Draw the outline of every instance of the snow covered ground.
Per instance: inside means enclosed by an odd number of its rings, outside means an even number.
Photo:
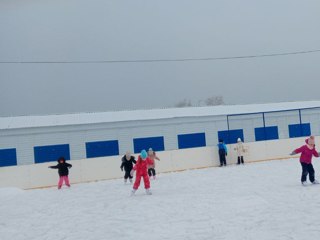
[[[147,196],[141,187],[135,196],[130,198],[131,185],[124,185],[122,180],[116,180],[85,184],[73,185],[71,189],[63,189],[59,191],[54,188],[24,191],[17,189],[0,189],[0,240],[107,240],[112,239],[119,240],[123,239],[156,240],[171,239],[180,240],[191,239],[238,240],[250,239],[254,240],[287,239],[320,239],[320,185],[300,186],[300,166],[297,159],[285,161],[274,161],[261,163],[247,164],[243,166],[229,166],[225,168],[213,168],[165,174],[160,174],[157,180],[151,182],[153,196]],[[320,161],[315,158],[314,163],[316,172],[320,179]]]

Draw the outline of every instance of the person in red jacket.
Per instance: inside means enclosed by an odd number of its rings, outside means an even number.
[[[146,150],[142,150],[140,154],[136,163],[131,172],[131,176],[133,176],[134,171],[136,171],[136,177],[135,182],[133,186],[133,191],[132,189],[131,195],[134,195],[136,191],[139,187],[140,186],[141,178],[143,178],[146,191],[147,194],[150,195],[152,194],[150,190],[150,181],[148,175],[147,166],[151,164],[152,164],[152,162],[150,158],[148,158],[148,154],[147,154]]]
[[[319,183],[315,178],[315,172],[312,163],[312,156],[319,157],[319,153],[316,151],[315,147],[315,143],[314,136],[310,136],[309,138],[305,140],[306,144],[292,152],[291,155],[295,155],[296,154],[301,153],[300,160],[300,161],[302,168],[302,172],[301,181],[302,185],[306,185],[307,182],[306,182],[308,174],[309,174],[309,179],[311,183],[315,184],[319,184]]]

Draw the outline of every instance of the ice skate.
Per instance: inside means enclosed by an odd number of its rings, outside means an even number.
[[[131,185],[133,183],[132,179],[129,179]]]
[[[131,192],[130,196],[134,196],[136,191],[136,189],[133,189]]]
[[[146,189],[146,194],[148,195],[152,195],[152,193],[150,189]]]
[[[319,181],[315,180],[311,183],[314,184],[319,184]]]
[[[304,181],[300,183],[304,186],[307,186],[307,182],[305,181]]]

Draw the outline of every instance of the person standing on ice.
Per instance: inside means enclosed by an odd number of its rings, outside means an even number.
[[[133,168],[133,164],[136,164],[135,157],[131,155],[131,154],[128,150],[125,155],[122,158],[122,163],[120,167],[122,172],[124,168],[125,171],[124,180],[124,183],[127,183],[128,177],[131,184],[132,182],[132,178],[133,178],[130,173]]]
[[[148,164],[148,174],[151,179],[152,176],[155,181],[156,178],[155,164],[155,160],[161,161],[159,160],[161,159],[157,157],[155,151],[154,152],[152,148],[149,148],[148,152],[148,156],[153,163],[152,164]]]
[[[238,137],[236,147],[233,149],[237,151],[237,155],[238,159],[237,157],[238,161],[237,164],[240,165],[241,163],[244,164],[244,157],[243,157],[245,150],[243,143],[240,137],[239,139]]]
[[[150,182],[147,170],[147,166],[150,164],[152,164],[152,162],[148,156],[146,150],[142,150],[139,156],[135,166],[134,165],[132,172],[131,170],[131,175],[132,177],[135,170],[136,172],[136,177],[131,194],[132,195],[134,195],[138,188],[139,188],[141,180],[142,177],[144,181],[145,190],[146,188],[146,193],[147,195],[151,195],[152,194],[150,190]]]
[[[227,152],[228,154],[227,148],[223,140],[224,139],[219,139],[218,148],[219,152],[220,166],[221,168],[224,164],[225,167],[227,165],[226,160]]]
[[[68,179],[69,172],[69,168],[73,167],[72,166],[71,164],[67,163],[64,157],[60,157],[58,160],[58,164],[54,166],[49,166],[49,168],[56,169],[58,169],[58,173],[60,177],[59,180],[58,185],[58,189],[61,189],[64,181],[66,185],[66,186],[70,187],[69,178]]]
[[[308,174],[309,174],[309,179],[312,184],[319,184],[319,183],[315,178],[315,172],[312,163],[312,156],[319,157],[319,153],[316,151],[315,147],[315,143],[314,136],[310,136],[309,138],[305,140],[306,144],[299,148],[293,151],[290,155],[295,155],[301,153],[300,160],[300,161],[302,168],[302,172],[301,181],[302,185],[306,185],[307,181],[306,182]]]

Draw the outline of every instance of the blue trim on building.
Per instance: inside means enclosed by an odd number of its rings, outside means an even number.
[[[292,138],[302,137],[306,136],[310,136],[311,134],[311,128],[310,123],[304,123],[300,124],[292,124],[288,126],[289,130],[289,137]]]
[[[10,149],[0,149],[0,167],[4,167],[13,166],[17,165],[17,156],[15,147]]]
[[[34,151],[35,163],[40,163],[56,161],[59,157],[63,157],[67,160],[70,160],[70,149],[69,144],[61,144],[59,145],[54,145],[40,146],[36,146],[34,147]]]
[[[223,140],[225,144],[232,144],[237,143],[237,139],[240,138],[241,138],[242,141],[244,141],[244,138],[243,129],[233,129],[235,130],[230,130],[218,131],[218,139],[222,139]]]
[[[270,126],[266,127],[263,127],[255,128],[255,140],[257,141],[261,141],[274,140],[279,139],[278,127],[276,126]]]
[[[190,134],[179,134],[178,137],[178,148],[181,149],[192,148],[201,147],[205,147],[206,145],[206,138],[205,133],[192,133]]]
[[[108,140],[110,141],[105,141],[87,142],[86,145],[86,154],[87,158],[103,157],[110,156],[115,156],[119,155],[119,145],[118,140]]]
[[[140,153],[143,149],[147,150],[150,148],[151,148],[155,151],[163,151],[165,150],[164,141],[164,137],[162,136],[158,136],[156,137],[137,138],[135,138],[133,139],[134,149],[134,153]]]

